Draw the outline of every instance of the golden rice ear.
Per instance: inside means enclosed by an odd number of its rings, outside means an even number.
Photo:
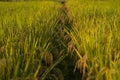
[[[76,68],[80,70],[80,74],[81,72],[84,76],[85,75],[87,66],[87,55],[84,55],[81,60],[80,58],[76,63],[74,70],[75,72]]]
[[[0,59],[0,77],[1,77],[3,73],[1,72],[3,72],[6,65],[6,59],[4,58],[2,59]]]
[[[48,59],[49,57],[49,64],[48,62],[49,65],[53,64],[53,57],[52,53],[49,53]]]
[[[3,47],[0,47],[0,56],[1,54],[1,53],[5,52],[5,46],[1,46]]]
[[[74,44],[71,40],[68,44],[68,53],[75,51],[74,50]]]
[[[117,54],[117,56],[115,58],[116,63],[118,63],[120,60],[120,50]]]
[[[52,53],[45,53],[44,56],[44,60],[46,65],[49,65],[53,64],[53,57]]]

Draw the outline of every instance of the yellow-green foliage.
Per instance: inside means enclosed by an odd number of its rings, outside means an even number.
[[[27,2],[0,2],[0,80],[11,80],[9,79],[16,80],[44,80],[42,79],[49,80],[74,80],[72,79],[79,80],[119,80],[120,78],[120,32],[119,34],[120,28],[120,5],[119,1],[107,1],[73,0],[68,0],[64,6],[57,1],[53,2],[54,1],[47,1],[33,2],[35,1]]]
[[[58,9],[60,6],[60,4],[52,2],[44,1],[46,2],[20,2],[22,3],[16,2],[12,3],[8,2],[5,3],[1,2],[0,5],[0,69],[1,67],[0,74],[0,79],[5,80],[13,79],[15,80],[20,78],[21,79],[29,79],[33,78],[37,79],[42,64],[41,63],[44,54],[45,55],[50,54],[50,51],[48,51],[50,45],[51,45],[50,41],[52,36],[54,26],[55,28],[56,22],[56,18],[58,14]]]
[[[68,4],[71,10],[74,17],[75,23],[74,21],[73,31],[72,31],[69,33],[71,36],[73,42],[76,46],[75,45],[75,50],[76,54],[79,58],[76,64],[75,68],[78,68],[83,75],[82,78],[84,80],[84,79],[91,80],[116,80],[120,79],[119,75],[120,71],[120,61],[119,57],[120,53],[120,37],[119,29],[120,31],[120,9],[119,4],[115,4],[118,2],[108,1],[95,1],[89,2],[91,1],[85,2],[80,2],[76,1],[76,5],[72,4],[73,0],[72,2],[69,2]]]

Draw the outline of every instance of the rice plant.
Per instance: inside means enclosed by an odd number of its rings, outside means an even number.
[[[0,80],[119,80],[120,78],[120,32],[119,34],[120,28],[120,5],[119,1],[104,1],[96,0],[98,1],[92,0],[68,0],[64,2],[60,3],[60,1],[53,1],[55,0],[50,1],[44,0],[46,1],[12,2],[0,2]]]

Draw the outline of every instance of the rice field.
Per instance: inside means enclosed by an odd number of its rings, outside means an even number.
[[[120,80],[120,22],[120,3],[118,0],[114,1],[110,0],[103,1],[97,0],[69,0],[64,4],[59,3],[61,2],[55,1],[48,1],[44,1],[10,2],[0,2],[0,80]]]

